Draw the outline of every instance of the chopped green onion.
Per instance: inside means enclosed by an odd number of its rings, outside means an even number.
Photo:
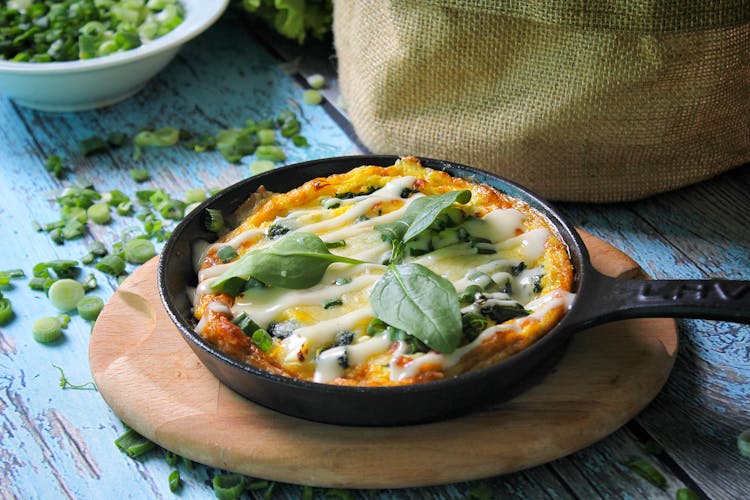
[[[98,153],[104,152],[109,150],[108,144],[101,138],[97,136],[92,136],[81,141],[80,146],[84,156],[89,156]]]
[[[236,325],[247,335],[250,335],[261,328],[253,321],[250,317],[246,312],[242,312],[231,321]]]
[[[256,132],[256,136],[258,141],[261,145],[273,145],[276,141],[276,134],[275,130],[271,129],[261,129]]]
[[[645,460],[641,459],[634,459],[625,464],[628,468],[648,481],[655,486],[661,488],[665,487],[667,483],[666,479],[652,464]]]
[[[676,500],[700,500],[699,495],[691,489],[685,487],[677,490],[675,496]]]
[[[216,148],[228,162],[236,163],[240,161],[242,157],[253,153],[257,145],[257,141],[254,133],[246,129],[227,129],[219,132],[216,136]]]
[[[281,129],[281,133],[283,137],[289,138],[294,136],[298,134],[301,128],[299,121],[295,117],[287,120],[282,124]]]
[[[74,260],[58,259],[49,261],[42,264],[47,268],[52,270],[58,278],[76,278],[80,273],[80,268],[77,267],[78,262]]]
[[[306,137],[298,134],[293,136],[292,135],[292,140],[293,144],[297,147],[305,147],[309,145],[309,143]]]
[[[14,315],[11,304],[10,300],[6,298],[2,298],[2,294],[0,294],[0,325],[4,325],[8,323],[13,319]]]
[[[36,320],[32,325],[32,336],[37,342],[44,343],[48,343],[59,339],[62,335],[62,326],[60,320],[56,317],[50,316],[48,317],[43,317]]]
[[[62,177],[63,172],[63,168],[62,159],[58,156],[51,156],[46,159],[45,165],[45,169],[49,172],[55,177],[59,179]]]
[[[84,224],[77,219],[71,219],[66,222],[65,226],[61,230],[61,235],[64,240],[69,240],[74,239],[83,235],[85,228]]]
[[[101,225],[109,223],[111,220],[111,216],[109,210],[109,203],[98,203],[90,206],[87,210],[87,214],[89,219],[93,222]]]
[[[179,462],[180,456],[175,453],[165,449],[164,452],[165,461],[168,465],[172,466],[176,466]]]
[[[739,434],[737,438],[737,445],[741,455],[746,457],[750,457],[750,429],[747,429]]]
[[[245,477],[237,474],[218,474],[213,477],[212,483],[215,496],[220,500],[235,500],[240,498],[245,489]]]
[[[264,172],[272,170],[275,168],[274,162],[266,160],[259,160],[251,163],[249,167],[252,175],[257,175]]]
[[[90,253],[96,256],[103,256],[107,255],[108,251],[104,243],[94,240],[89,244],[87,248]]]
[[[224,263],[228,262],[238,256],[237,251],[230,245],[225,245],[218,249],[216,254],[219,259]]]
[[[219,232],[224,226],[224,220],[223,215],[220,210],[210,209],[206,209],[204,215],[204,226],[206,230],[213,232]]]
[[[96,269],[107,274],[114,276],[120,276],[125,270],[126,264],[124,260],[120,257],[116,255],[107,255],[100,260],[96,265]]]
[[[168,479],[169,483],[169,487],[171,492],[176,492],[180,487],[182,483],[180,476],[179,470],[174,469],[170,474]]]
[[[146,262],[156,255],[156,251],[153,243],[149,240],[136,238],[127,241],[124,246],[125,259],[132,264],[142,264]]]
[[[286,160],[286,155],[283,151],[279,146],[269,145],[259,145],[255,151],[256,157],[260,160],[265,160],[277,162],[282,162]]]
[[[128,137],[126,133],[116,131],[111,133],[107,137],[107,142],[110,146],[115,148],[120,147],[124,144]]]
[[[326,247],[330,249],[334,248],[338,248],[346,246],[346,244],[345,240],[335,240],[337,241],[327,242],[325,243]]]
[[[70,316],[67,314],[61,314],[57,316],[59,320],[63,329],[66,329],[69,324],[70,320]]]
[[[176,220],[180,220],[184,216],[185,204],[181,200],[170,199],[162,203],[158,208],[161,216],[166,219]]]
[[[252,335],[252,342],[258,346],[262,351],[267,352],[270,350],[273,344],[273,340],[269,333],[262,329],[257,329]]]
[[[117,214],[123,216],[128,215],[132,213],[133,207],[133,205],[131,201],[120,202],[116,207]]]
[[[323,75],[319,74],[314,74],[307,77],[307,81],[308,85],[314,89],[319,89],[325,86],[326,81]]]
[[[142,168],[140,169],[131,169],[129,172],[131,177],[134,181],[138,183],[142,183],[147,181],[151,178],[150,174],[146,168]]]
[[[334,298],[326,301],[323,305],[324,309],[329,309],[335,307],[342,306],[343,302],[341,298]]]
[[[95,296],[87,296],[78,301],[76,306],[78,313],[84,320],[91,321],[96,320],[103,308],[104,304],[102,298]]]
[[[178,128],[170,127],[166,127],[152,131],[145,130],[138,133],[134,138],[134,144],[138,146],[154,146],[161,147],[172,146],[178,143],[180,135],[180,131]]]
[[[83,285],[74,279],[65,279],[61,279],[53,283],[48,292],[48,296],[51,304],[57,309],[64,312],[75,309],[78,302],[84,297],[85,293]]]
[[[320,91],[315,89],[310,89],[303,92],[303,100],[305,104],[312,105],[318,105],[322,103],[323,97]]]
[[[96,278],[93,274],[89,274],[83,284],[84,288],[86,291],[90,291],[96,289],[98,285]]]
[[[128,429],[127,431],[116,439],[114,443],[120,450],[132,458],[136,458],[148,452],[156,447],[155,443],[142,436],[132,429]]]
[[[193,189],[186,189],[184,196],[185,200],[184,200],[186,204],[189,204],[199,202],[203,202],[207,198],[206,191],[202,189],[195,188]]]

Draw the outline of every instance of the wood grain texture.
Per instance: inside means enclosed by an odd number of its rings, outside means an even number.
[[[286,416],[249,402],[222,385],[197,359],[163,310],[156,287],[155,273],[158,257],[137,270],[114,294],[96,324],[90,346],[91,370],[103,397],[118,415],[132,427],[164,447],[203,463],[258,477],[317,486],[356,488],[409,487],[478,479],[532,467],[570,454],[603,438],[627,422],[654,397],[668,377],[677,350],[677,335],[673,319],[644,319],[610,324],[577,334],[561,361],[542,383],[506,403],[457,419],[419,426],[364,428],[325,425]],[[599,270],[614,276],[630,275],[639,270],[632,260],[599,240],[584,234]]]
[[[678,324],[682,341],[674,370],[665,388],[650,406],[635,421],[664,448],[677,465],[711,498],[744,498],[750,489],[749,460],[737,453],[736,436],[750,424],[750,326],[716,321],[680,320]],[[750,279],[750,223],[745,215],[750,206],[750,168],[743,167],[708,182],[638,202],[606,206],[562,204],[561,208],[572,221],[628,252],[653,278],[700,278],[723,277],[733,279]]]

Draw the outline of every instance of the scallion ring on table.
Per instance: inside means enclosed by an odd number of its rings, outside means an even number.
[[[66,278],[55,281],[50,287],[48,291],[48,297],[52,306],[63,312],[66,312],[75,309],[77,304],[85,295],[85,290],[83,284],[73,279]]]
[[[43,317],[36,320],[32,325],[32,336],[37,342],[44,343],[52,342],[58,339],[62,336],[62,324],[59,318],[51,316],[47,317]]]

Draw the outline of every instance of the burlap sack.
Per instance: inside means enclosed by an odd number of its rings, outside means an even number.
[[[364,144],[376,153],[412,154],[452,160],[491,170],[529,187],[550,199],[600,202],[630,200],[691,184],[750,161],[750,0],[421,0],[336,0],[334,12],[334,32],[342,94],[355,129]]]

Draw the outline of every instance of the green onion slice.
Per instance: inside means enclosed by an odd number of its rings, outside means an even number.
[[[169,487],[171,492],[176,492],[180,488],[181,484],[181,480],[179,470],[174,469],[170,474],[168,479],[169,483]]]
[[[132,264],[142,264],[146,262],[156,255],[156,251],[153,243],[149,240],[138,238],[134,238],[127,241],[124,246],[125,259]]]
[[[271,348],[273,344],[273,340],[269,333],[262,329],[257,329],[252,335],[252,342],[258,346],[263,352],[268,352]]]
[[[142,436],[132,429],[128,429],[127,431],[116,439],[114,443],[120,450],[132,458],[136,458],[148,452],[156,447],[155,443]]]
[[[237,257],[239,255],[233,246],[229,245],[225,245],[218,249],[216,254],[219,259],[224,263],[225,263]]]
[[[5,298],[0,298],[0,325],[4,325],[8,323],[13,319],[14,315],[11,305],[10,299]]]
[[[243,476],[235,474],[216,474],[212,481],[213,489],[215,496],[220,500],[235,500],[240,498],[245,489],[245,480]]]
[[[79,314],[82,318],[88,321],[92,321],[96,320],[104,305],[103,300],[97,296],[87,296],[78,301],[76,308]]]
[[[87,213],[88,219],[97,224],[103,225],[108,223],[111,221],[111,217],[108,203],[98,203],[93,205],[92,205],[87,209]]]
[[[95,266],[97,270],[113,276],[119,276],[124,273],[126,265],[125,261],[117,255],[106,255]]]
[[[69,311],[75,309],[79,301],[84,297],[85,293],[83,285],[79,282],[75,280],[66,278],[54,282],[50,287],[48,291],[48,297],[52,306],[63,312]]]
[[[224,220],[223,215],[220,210],[210,209],[206,209],[204,213],[204,227],[209,231],[213,232],[217,232],[221,230],[224,226]]]
[[[655,486],[662,488],[666,486],[667,482],[665,477],[648,461],[641,459],[634,459],[625,464],[628,468],[648,481]]]
[[[48,343],[59,339],[62,335],[62,325],[60,321],[57,317],[50,316],[40,318],[33,323],[32,328],[32,334],[35,341],[42,343]]]

